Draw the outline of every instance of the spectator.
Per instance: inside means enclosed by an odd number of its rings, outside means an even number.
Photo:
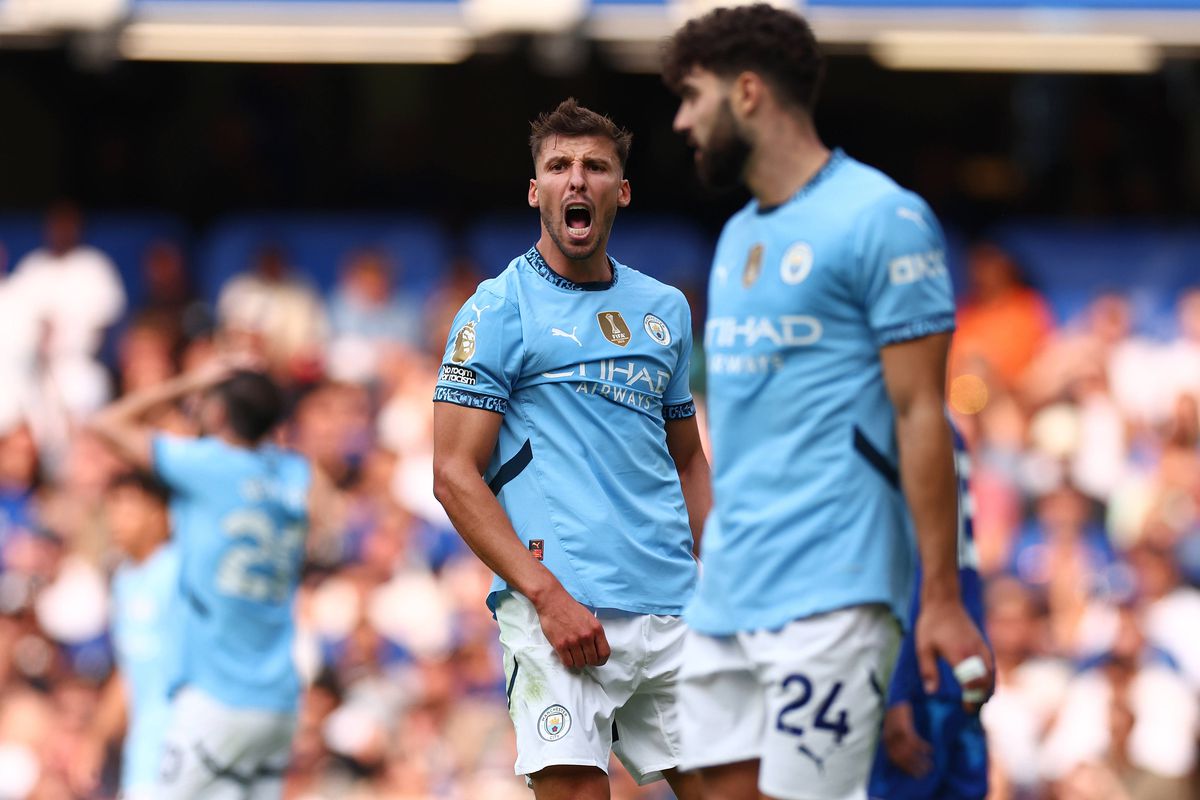
[[[1078,767],[1098,767],[1113,774],[1133,800],[1187,797],[1196,761],[1196,732],[1200,717],[1196,695],[1169,662],[1147,645],[1133,608],[1126,605],[1115,612],[1118,618],[1115,632],[1107,650],[1069,683],[1061,708],[1040,756],[1046,776],[1057,781],[1069,781]]]
[[[288,382],[311,380],[318,375],[328,325],[322,301],[311,285],[293,271],[283,250],[274,244],[261,248],[250,271],[234,276],[221,289],[217,305],[218,331],[230,350],[256,353],[266,358],[275,373]]]
[[[987,617],[986,624],[996,660],[997,684],[995,695],[983,709],[983,718],[993,759],[992,791],[999,797],[1027,798],[1036,796],[1041,780],[1037,759],[1046,733],[1056,714],[1071,673],[1068,664],[1049,651],[1053,644],[1044,613],[1038,606],[1032,591],[1013,578],[1001,578],[992,583],[986,594]]]
[[[422,303],[398,287],[399,269],[380,251],[368,249],[353,252],[347,260],[330,300],[330,320],[334,338],[331,344],[331,367],[337,370],[339,377],[363,381],[376,379],[384,352],[396,347],[415,349],[422,345],[424,335]]]
[[[1016,262],[998,245],[985,242],[974,245],[968,253],[968,292],[958,315],[958,325],[951,356],[952,377],[964,374],[966,362],[974,358],[981,359],[996,376],[1002,387],[1015,387],[1054,327],[1053,316],[1045,300],[1032,288],[1023,282]]]
[[[81,212],[72,203],[64,202],[52,207],[46,215],[43,246],[26,255],[15,267],[11,279],[13,292],[23,311],[37,326],[37,358],[44,359],[45,366],[68,411],[77,415],[96,409],[109,398],[107,375],[97,359],[107,328],[116,322],[125,310],[126,295],[117,270],[110,258],[96,248],[83,244],[83,222]]]
[[[141,264],[141,276],[145,293],[139,316],[167,333],[172,351],[177,350],[186,340],[211,331],[211,310],[197,299],[187,272],[183,250],[175,241],[159,240],[150,244],[144,252]]]

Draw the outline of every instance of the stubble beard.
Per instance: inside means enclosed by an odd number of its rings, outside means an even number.
[[[724,100],[720,108],[708,146],[700,149],[700,158],[696,161],[698,175],[702,182],[711,189],[726,189],[738,185],[742,180],[751,149],[750,145],[739,131],[728,100]]]

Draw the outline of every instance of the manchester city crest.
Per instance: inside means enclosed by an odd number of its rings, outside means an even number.
[[[543,711],[538,721],[538,733],[545,741],[557,741],[569,732],[571,725],[571,717],[566,708],[561,705],[555,704]]]
[[[813,252],[811,246],[804,242],[796,242],[788,248],[783,257],[780,267],[781,280],[786,284],[793,285],[801,283],[811,272],[813,264]]]
[[[660,318],[653,314],[646,314],[644,321],[644,329],[653,341],[665,347],[671,343],[672,337],[668,327]]]
[[[458,364],[466,363],[474,354],[476,349],[476,322],[469,322],[462,327],[455,336],[454,347],[451,356],[451,361]]]

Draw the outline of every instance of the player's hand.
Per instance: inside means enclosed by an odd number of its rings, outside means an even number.
[[[962,688],[964,709],[975,713],[991,695],[994,688],[994,667],[992,655],[977,628],[959,601],[950,601],[941,603],[923,602],[920,614],[916,624],[916,649],[919,668],[926,694],[932,694],[938,689],[938,657],[944,659],[952,666]]]
[[[901,702],[888,709],[884,718],[882,740],[888,759],[904,772],[915,778],[920,778],[927,774],[933,767],[932,757],[933,747],[919,736],[915,726],[912,706],[907,702]]]
[[[536,604],[542,630],[565,667],[580,668],[587,666],[600,666],[607,662],[611,652],[602,624],[592,613],[560,587]]]

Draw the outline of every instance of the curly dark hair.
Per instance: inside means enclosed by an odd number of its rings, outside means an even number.
[[[215,388],[215,392],[223,400],[229,425],[238,436],[248,441],[256,443],[263,439],[282,420],[285,410],[285,398],[278,384],[266,374],[248,370],[238,370]]]
[[[535,165],[546,139],[553,135],[568,136],[599,136],[611,139],[615,147],[622,170],[624,170],[630,151],[633,137],[631,132],[619,126],[608,117],[581,106],[575,98],[571,97],[563,101],[552,111],[542,113],[529,124],[531,129],[529,143]]]
[[[757,72],[771,85],[781,100],[811,113],[815,105],[824,70],[824,60],[810,26],[804,18],[793,12],[760,3],[754,5],[716,9],[687,23],[668,40],[664,54],[663,79],[667,86],[678,95],[686,75],[696,66],[724,78],[731,78],[744,71]]]

